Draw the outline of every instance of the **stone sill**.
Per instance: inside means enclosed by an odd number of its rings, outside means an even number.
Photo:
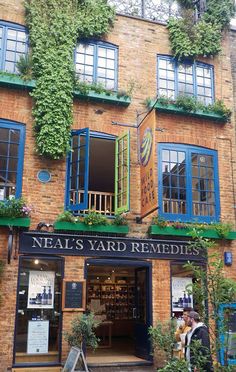
[[[29,227],[30,225],[30,218],[26,217],[16,218],[0,217],[0,226],[7,226],[24,227]]]
[[[188,116],[217,122],[222,124],[227,122],[227,119],[223,116],[219,114],[211,112],[206,112],[199,110],[195,112],[190,112],[178,107],[173,104],[163,105],[158,102],[156,104],[153,100],[150,104],[150,108],[151,107],[155,104],[155,108],[158,112],[170,114],[174,114]]]
[[[191,230],[191,228],[187,229],[188,228],[181,228],[177,229],[173,227],[169,226],[165,227],[160,227],[156,225],[151,225],[149,228],[149,235],[156,235],[177,236],[182,236],[186,237],[191,238],[190,234]],[[236,239],[236,231],[233,231],[229,232],[228,236],[225,238],[220,237],[216,231],[217,230],[211,229],[201,230],[201,236],[205,238],[216,239],[223,239],[232,240]]]
[[[127,234],[129,231],[129,227],[126,225],[119,225],[121,226],[115,225],[89,225],[82,223],[78,223],[64,222],[58,221],[54,223],[54,230],[69,230],[73,231],[90,232],[108,233],[123,234]]]
[[[120,106],[126,107],[130,105],[131,99],[127,96],[118,97],[116,93],[111,93],[113,94],[108,95],[104,93],[97,93],[90,91],[87,95],[83,94],[78,91],[74,91],[74,97],[81,100],[88,101],[93,101],[101,103],[105,103]],[[17,75],[8,75],[0,74],[0,86],[4,86],[10,88],[23,89],[31,91],[35,86],[35,80],[27,81],[24,80]]]

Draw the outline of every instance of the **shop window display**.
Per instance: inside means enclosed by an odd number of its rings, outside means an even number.
[[[59,350],[61,319],[61,299],[62,277],[62,259],[26,258],[20,258],[19,282],[15,343],[15,364],[26,364],[43,363],[47,364],[59,362]]]

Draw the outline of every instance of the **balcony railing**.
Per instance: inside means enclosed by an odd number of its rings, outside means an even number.
[[[80,213],[87,214],[92,210],[97,212],[108,217],[110,216],[114,216],[115,212],[114,202],[115,198],[115,197],[114,193],[102,192],[92,191],[88,191],[88,209],[85,210],[81,210]],[[74,204],[83,202],[84,198],[84,193],[83,189],[78,191],[71,191],[71,202]],[[78,203],[76,200],[76,196],[78,196]]]
[[[184,200],[168,199],[164,199],[163,202],[163,209],[164,213],[181,214],[186,214],[186,201]],[[215,212],[215,209],[214,204],[209,204],[201,202],[194,202],[192,203],[193,215],[196,216],[214,216]]]
[[[178,17],[179,13],[177,3],[175,0],[108,0],[108,3],[115,6],[117,13],[148,19],[153,21],[157,21],[166,23],[170,17]]]

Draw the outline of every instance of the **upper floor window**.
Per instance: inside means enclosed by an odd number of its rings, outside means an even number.
[[[0,70],[11,73],[18,73],[17,67],[17,63],[21,56],[25,56],[28,50],[28,39],[25,27],[19,25],[6,22],[0,22]]]
[[[75,64],[76,68],[76,73],[80,79],[89,83],[101,83],[106,89],[113,90],[117,90],[117,54],[118,50],[115,46],[108,43],[98,42],[90,42],[88,43],[79,43],[76,48]]]
[[[109,216],[125,211],[129,210],[129,133],[117,138],[103,133],[93,132],[92,134],[87,127],[83,129],[72,131],[71,147],[72,151],[68,154],[67,165],[66,207],[75,214],[82,213],[86,213],[90,210],[94,210],[99,213]]]
[[[159,144],[159,211],[160,215],[170,220],[193,221],[200,221],[208,223],[219,219],[219,195],[218,174],[217,151],[196,147],[173,144]]]
[[[198,101],[204,103],[205,105],[212,104],[214,100],[214,79],[213,66],[198,62],[191,63],[189,62],[177,62],[174,58],[165,56],[158,56],[158,95],[161,96],[163,95],[168,97],[174,99],[179,95],[187,95],[196,97]]]
[[[17,124],[13,122],[8,121],[0,120],[0,201],[13,196],[17,198],[21,196],[22,177],[23,163],[24,147],[25,129],[23,125]]]

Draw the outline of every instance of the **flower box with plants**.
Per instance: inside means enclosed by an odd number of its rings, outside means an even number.
[[[21,198],[19,199],[11,198],[0,202],[0,226],[10,226],[25,227],[29,227],[30,225],[30,214],[32,210],[32,208],[31,207],[26,205],[25,201]]]
[[[159,97],[156,101],[149,99],[145,100],[148,107],[152,107],[154,106],[157,111],[170,114],[185,115],[213,121],[220,123],[225,123],[230,121],[231,114],[231,110],[226,107],[222,100],[216,100],[214,104],[210,105],[204,105],[203,103],[199,102],[193,97],[179,95],[175,100],[164,97]]]
[[[54,230],[66,230],[77,231],[106,233],[125,234],[129,233],[129,229],[125,215],[121,214],[115,216],[115,218],[110,221],[104,216],[91,210],[88,214],[83,217],[74,217],[72,213],[68,211],[65,211],[59,215],[54,225]]]
[[[149,228],[149,234],[152,235],[180,236],[185,236],[191,238],[191,232],[194,230],[198,231],[202,237],[206,238],[217,239],[223,239],[232,240],[236,239],[236,231],[232,231],[232,225],[228,223],[221,223],[223,222],[206,224],[204,223],[193,223],[173,222],[167,221],[158,217],[153,217],[152,224]]]

